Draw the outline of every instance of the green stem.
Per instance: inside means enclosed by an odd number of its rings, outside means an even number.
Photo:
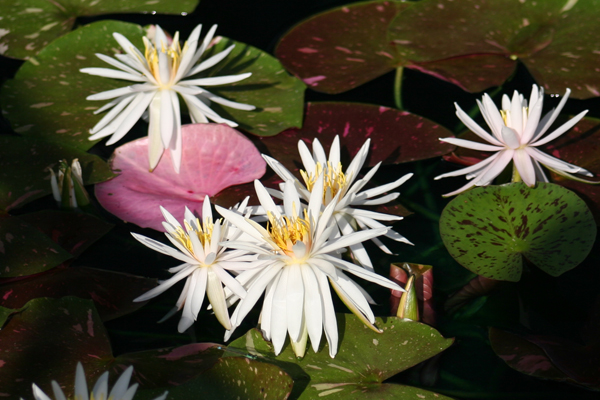
[[[517,169],[516,164],[513,164],[513,169],[512,178],[511,182],[521,182],[522,180],[520,175]]]
[[[398,67],[396,70],[395,80],[394,85],[394,99],[396,107],[399,110],[404,110],[402,102],[402,89],[403,71],[403,67]]]

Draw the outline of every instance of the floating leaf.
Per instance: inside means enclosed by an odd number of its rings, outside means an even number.
[[[108,179],[113,175],[105,162],[98,157],[57,142],[51,143],[41,139],[3,135],[0,138],[0,208],[7,210],[17,208],[31,201],[51,193],[50,172],[46,169],[55,167],[61,159],[69,159],[78,158],[83,171],[84,184],[89,184],[99,182]]]
[[[438,142],[440,137],[449,137],[453,135],[442,126],[424,118],[410,113],[376,105],[338,102],[307,103],[304,123],[301,129],[291,129],[283,132],[275,138],[255,138],[254,141],[259,149],[267,148],[265,152],[282,163],[291,171],[297,171],[301,161],[298,152],[298,141],[303,140],[310,144],[317,137],[327,151],[335,136],[339,134],[342,147],[342,155],[354,156],[367,139],[372,139],[366,165],[373,166],[381,161],[385,164],[396,164],[437,157],[453,150],[454,146]]]
[[[106,234],[113,226],[89,214],[81,213],[48,210],[22,215],[18,218],[36,227],[64,249],[74,256],[78,256],[96,241]]]
[[[384,74],[403,64],[398,57],[395,47],[388,39],[387,27],[400,10],[407,8],[411,4],[392,1],[370,1],[339,7],[313,16],[297,25],[284,35],[278,44],[275,53],[287,69],[301,78],[308,86],[317,91],[334,94],[349,90]]]
[[[456,197],[445,207],[440,220],[440,232],[444,243],[450,254],[462,265],[471,271],[490,279],[516,281],[520,279],[523,267],[523,257],[550,275],[557,276],[577,266],[589,253],[596,237],[596,228],[592,215],[583,201],[572,192],[557,185],[549,183],[538,183],[535,188],[530,188],[520,182],[499,186],[477,187]]]
[[[217,76],[247,73],[252,73],[251,76],[239,82],[221,86],[210,87],[210,91],[223,97],[237,102],[254,105],[257,109],[253,111],[246,111],[223,107],[215,103],[211,103],[211,108],[215,109],[222,117],[236,121],[241,129],[260,136],[273,136],[288,128],[301,127],[304,107],[304,93],[306,86],[298,79],[288,74],[277,59],[265,52],[249,45],[226,38],[220,36],[214,46],[207,53],[206,57],[224,50],[231,45],[235,45],[233,51],[219,64],[207,71],[207,76]]]
[[[513,71],[518,59],[526,66],[537,82],[551,92],[564,92],[567,87],[571,88],[575,98],[587,98],[600,95],[600,79],[597,54],[600,48],[596,39],[600,33],[597,12],[600,3],[596,0],[582,2],[558,0],[509,2],[478,0],[453,1],[449,0],[423,0],[415,3],[397,16],[390,26],[390,37],[397,46],[399,57],[409,59],[422,67],[424,71],[458,84],[470,91],[478,91],[503,82]],[[450,59],[451,65],[444,65]]]
[[[141,13],[186,14],[192,12],[198,3],[198,0],[181,0],[176,2],[161,0],[129,0],[125,2],[118,0],[76,1],[71,0],[17,0],[13,1],[4,1],[0,6],[0,14],[4,16],[0,33],[0,54],[11,57],[25,59],[33,56],[51,41],[71,30],[78,17],[106,14],[129,13]]]
[[[205,195],[213,197],[226,187],[253,181],[260,178],[265,172],[266,164],[253,144],[243,135],[226,125],[210,124],[194,124],[182,126],[183,150],[180,173],[174,171],[171,163],[169,151],[164,153],[163,160],[152,173],[148,172],[148,138],[143,138],[127,143],[116,150],[111,162],[111,168],[120,175],[109,181],[96,185],[96,195],[100,203],[110,212],[125,221],[134,223],[142,227],[150,227],[156,230],[164,231],[162,224],[164,220],[159,206],[163,205],[177,220],[183,220],[185,206],[200,216]],[[244,197],[239,197],[236,202],[242,201]]]
[[[494,289],[498,283],[498,281],[481,276],[477,276],[457,292],[452,295],[444,304],[444,308],[451,313],[455,312],[473,299],[486,295]]]
[[[33,226],[16,217],[5,214],[0,216],[0,278],[16,277],[30,275],[45,271],[53,268],[72,257],[70,254]]]
[[[59,266],[41,274],[6,283],[0,282],[0,296],[3,300],[3,306],[17,309],[22,307],[30,300],[43,297],[60,298],[66,296],[76,296],[80,298],[93,300],[100,316],[104,322],[132,312],[143,306],[143,302],[134,303],[133,299],[157,286],[157,280],[109,271],[83,267],[63,267]]]
[[[452,339],[444,339],[435,329],[420,323],[395,317],[377,318],[376,324],[384,333],[378,334],[369,329],[354,315],[337,314],[338,329],[342,332],[338,353],[334,359],[330,358],[325,342],[316,354],[308,350],[305,357],[298,361],[289,343],[279,355],[275,356],[271,343],[264,340],[259,330],[253,328],[244,336],[231,343],[229,347],[255,356],[264,361],[274,363],[291,375],[295,382],[292,398],[313,399],[323,396],[333,399],[349,399],[382,398],[389,394],[404,392],[412,394],[418,393],[432,397],[440,396],[421,389],[382,383],[386,379],[445,350],[452,343]]]

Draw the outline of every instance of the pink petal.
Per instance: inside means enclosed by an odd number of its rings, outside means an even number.
[[[266,164],[251,141],[240,133],[224,124],[192,124],[182,126],[182,157],[179,175],[173,169],[170,152],[163,153],[163,160],[151,174],[148,170],[148,137],[130,142],[116,149],[111,161],[111,166],[115,172],[121,174],[111,180],[96,185],[96,196],[105,209],[125,221],[164,232],[161,222],[164,220],[159,208],[160,204],[167,209],[177,220],[183,220],[186,206],[200,217],[204,195],[212,197],[227,187],[253,181],[260,178],[266,170]]]

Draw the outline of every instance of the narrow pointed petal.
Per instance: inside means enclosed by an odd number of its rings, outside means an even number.
[[[113,121],[114,118],[139,95],[131,95],[123,98],[117,103],[115,107],[106,114],[90,131],[91,134],[94,134],[98,132],[103,128]],[[111,132],[107,134],[113,134]],[[90,140],[93,140],[90,136]]]
[[[325,334],[329,347],[329,354],[331,358],[334,358],[337,353],[338,347],[338,334],[336,317],[327,277],[319,271],[314,271],[317,278],[322,299],[323,311],[323,325]]]
[[[79,361],[76,368],[75,388],[74,392],[75,398],[79,397],[83,399],[89,399],[87,384],[84,370],[82,365]]]
[[[107,145],[112,145],[124,137],[140,118],[154,97],[154,92],[147,92],[142,95],[138,95],[139,101],[135,104],[137,99],[130,104],[127,109],[121,113],[127,117],[120,121],[118,128],[107,142]],[[115,119],[111,125],[115,123]]]
[[[274,346],[274,351],[277,356],[280,353],[284,345],[287,334],[287,324],[288,320],[287,315],[287,293],[288,287],[287,283],[290,269],[288,267],[281,269],[281,275],[280,280],[275,290],[272,302],[271,335],[271,340]]]
[[[517,149],[520,145],[518,133],[512,128],[505,126],[503,126],[501,131],[504,143],[505,143],[507,147],[513,149]]]
[[[304,299],[305,287],[302,276],[301,265],[295,264],[285,268],[289,270],[287,278],[286,305],[286,309],[285,314],[287,318],[287,327],[291,340],[296,342],[300,341],[304,316]]]
[[[536,141],[529,146],[540,146],[548,143],[557,138],[566,132],[570,129],[576,124],[586,115],[589,110],[585,110],[574,117],[558,128],[550,134],[544,138]]]
[[[127,72],[104,68],[92,67],[94,68],[84,68],[80,69],[80,72],[89,74],[90,75],[99,76],[108,78],[125,80],[130,81],[139,82],[143,82],[147,81],[146,77],[140,74],[135,74]]]
[[[577,173],[589,176],[593,176],[590,172],[585,169],[569,163],[563,161],[559,159],[552,156],[548,155],[537,149],[532,147],[527,147],[523,150],[525,150],[529,156],[533,158],[543,165],[553,169],[560,170],[564,172],[571,173]]]
[[[514,164],[518,171],[524,183],[530,186],[535,186],[535,170],[534,170],[531,158],[525,150],[516,150],[513,157]]]
[[[455,103],[456,115],[467,128],[480,137],[490,143],[497,146],[504,146],[501,142],[487,132],[482,128],[467,114]]]
[[[508,149],[497,153],[499,154],[498,158],[491,163],[473,179],[472,183],[480,186],[484,186],[489,184],[503,171],[513,158],[515,151],[516,150]]]
[[[317,352],[318,350],[323,330],[323,319],[322,298],[320,293],[317,279],[311,267],[303,267],[301,269],[305,290],[304,299],[305,297],[304,309],[310,311],[305,313],[305,322],[306,326],[313,350]]]
[[[316,170],[316,162],[313,157],[310,151],[304,142],[301,139],[298,143],[298,149],[305,171],[309,174],[314,174]]]
[[[502,152],[498,152],[483,160],[478,163],[471,166],[447,173],[434,177],[434,180],[437,180],[448,177],[452,177],[474,173],[482,170],[489,164],[495,160]]]
[[[187,263],[193,264],[197,262],[197,260],[182,253],[173,248],[155,240],[136,233],[131,232],[132,236],[137,240],[146,246],[154,250],[163,254],[168,255],[184,262]]]
[[[225,329],[230,330],[232,327],[229,317],[224,293],[221,281],[213,269],[204,268],[208,270],[207,296],[217,319]]]
[[[178,84],[183,85],[213,86],[238,82],[247,78],[252,75],[250,73],[242,73],[244,74],[213,77],[209,77],[182,81]]]
[[[457,138],[440,138],[439,140],[443,142],[452,144],[457,146],[475,150],[486,151],[498,151],[503,149],[503,147],[488,145],[463,139]]]
[[[47,396],[34,382],[32,385],[33,394],[36,400],[53,400],[48,396]]]
[[[160,285],[133,300],[135,302],[139,302],[148,300],[157,296],[165,291],[171,287],[176,283],[187,277],[194,272],[197,267],[190,265],[187,268],[183,269],[179,272],[167,280],[162,282]]]
[[[108,389],[108,375],[109,375],[108,371],[105,371],[96,382],[92,390],[92,395],[91,393],[92,398],[97,398],[95,399],[101,398],[107,395]]]
[[[550,127],[557,118],[569,97],[571,91],[568,87],[565,93],[558,105],[555,109],[554,109],[547,115],[543,118],[544,122],[539,125],[534,135],[534,140],[541,138],[544,134]]]
[[[511,121],[510,127],[514,129],[517,132],[523,132],[523,124],[522,105],[519,97],[519,93],[516,91],[514,91],[510,109]]]
[[[313,141],[313,157],[315,161],[321,163],[324,167],[327,163],[327,159],[325,151],[321,144],[319,140],[315,138]]]

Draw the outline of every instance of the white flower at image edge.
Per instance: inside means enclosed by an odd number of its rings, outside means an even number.
[[[254,106],[231,101],[207,91],[203,86],[223,85],[240,81],[249,77],[251,73],[224,76],[186,79],[212,67],[224,59],[233,49],[235,44],[199,63],[200,58],[209,46],[216,30],[216,25],[211,28],[200,45],[199,40],[201,25],[197,26],[192,32],[188,40],[181,50],[177,31],[170,46],[162,29],[157,24],[152,41],[144,36],[145,52],[138,50],[129,40],[119,33],[112,34],[125,53],[115,55],[115,59],[101,54],[96,54],[98,58],[118,69],[100,68],[84,68],[79,71],[92,75],[138,82],[136,84],[87,96],[87,100],[113,100],[94,112],[99,113],[111,109],[90,131],[90,140],[96,140],[112,135],[106,145],[115,144],[129,131],[148,108],[149,114],[149,165],[151,171],[156,167],[165,149],[170,149],[175,170],[179,172],[182,150],[180,105],[178,95],[183,99],[187,106],[193,124],[211,121],[227,124],[232,127],[238,126],[235,122],[222,118],[209,107],[211,101],[234,109],[253,110]]]
[[[506,94],[502,99],[502,110],[498,110],[489,95],[484,94],[481,102],[477,101],[481,113],[492,133],[488,133],[475,122],[455,103],[456,115],[472,132],[491,144],[484,144],[458,138],[442,138],[441,141],[465,148],[482,151],[492,151],[496,153],[472,166],[438,176],[434,179],[464,175],[471,181],[457,190],[443,196],[453,196],[471,187],[489,185],[505,168],[512,160],[520,178],[527,186],[534,186],[536,181],[549,182],[541,167],[541,165],[558,174],[576,180],[593,183],[571,175],[575,173],[590,176],[594,175],[585,169],[558,159],[543,152],[536,148],[550,142],[565,133],[584,117],[588,110],[580,113],[546,136],[542,138],[556,119],[569,97],[570,89],[568,89],[556,108],[541,118],[544,90],[533,84],[529,105],[522,95],[515,91],[511,100]]]
[[[185,263],[167,270],[175,275],[158,286],[135,299],[135,302],[146,301],[162,293],[181,280],[186,279],[183,290],[174,308],[161,321],[165,320],[183,308],[183,312],[178,327],[178,332],[183,332],[190,327],[197,318],[206,294],[218,321],[227,329],[232,329],[227,308],[223,285],[240,298],[244,298],[247,292],[242,286],[227,270],[239,271],[251,267],[256,257],[246,255],[246,251],[228,251],[219,244],[229,239],[236,239],[242,233],[226,221],[220,220],[213,222],[209,198],[206,195],[202,210],[202,222],[185,207],[185,231],[177,220],[166,210],[160,207],[166,221],[162,223],[166,231],[166,236],[176,249],[142,235],[132,233],[133,237],[151,249],[178,259]],[[238,212],[245,209],[247,200],[238,206]]]
[[[247,290],[246,298],[240,300],[231,318],[233,328],[237,327],[265,292],[259,326],[266,339],[272,341],[276,354],[280,354],[288,334],[295,354],[300,357],[304,355],[309,336],[314,352],[318,351],[323,330],[329,345],[329,355],[335,357],[338,347],[338,333],[335,313],[329,283],[351,311],[373,330],[380,332],[374,325],[376,319],[368,303],[374,303],[366,291],[345,275],[350,273],[366,280],[394,290],[403,290],[400,286],[373,272],[341,259],[339,252],[344,248],[386,233],[388,228],[368,229],[335,238],[337,229],[332,220],[336,202],[332,202],[322,211],[323,189],[323,173],[318,178],[306,209],[302,209],[299,195],[292,180],[285,183],[283,194],[283,215],[260,182],[255,180],[256,193],[268,216],[268,224],[266,229],[255,222],[234,212],[216,206],[222,216],[250,236],[254,241],[232,241],[222,244],[229,247],[257,254],[262,265],[243,272],[237,277]],[[226,333],[225,341],[231,336],[233,329]]]
[[[94,386],[91,392],[88,392],[86,377],[81,363],[77,363],[74,393],[74,400],[132,400],[138,387],[138,383],[128,386],[133,372],[133,366],[129,367],[123,372],[109,392],[108,383],[108,371],[103,373]],[[67,400],[67,398],[59,385],[55,380],[51,384],[55,400]],[[47,395],[34,383],[32,387],[35,400],[53,400]],[[167,392],[152,400],[164,400],[167,396],[168,392]]]
[[[338,135],[332,142],[328,158],[318,139],[314,139],[312,154],[302,139],[298,143],[298,149],[305,169],[300,171],[303,181],[301,182],[277,160],[265,155],[263,157],[276,174],[285,181],[293,181],[300,196],[304,201],[308,201],[312,193],[317,187],[317,175],[323,174],[324,195],[323,206],[334,203],[333,218],[341,235],[347,235],[359,229],[380,228],[386,227],[378,221],[393,221],[402,220],[401,216],[387,214],[361,209],[355,207],[382,205],[394,200],[399,196],[398,192],[390,193],[381,197],[377,197],[398,187],[412,177],[412,173],[406,174],[395,181],[384,185],[364,190],[362,190],[379,169],[381,162],[376,165],[362,178],[358,180],[358,175],[366,160],[371,140],[367,139],[344,173],[340,159],[340,143]],[[373,266],[366,250],[360,242],[348,247],[358,262],[369,270],[373,271]],[[413,244],[408,240],[390,228],[383,236],[402,243]],[[370,239],[384,252],[392,254],[390,250],[377,238]],[[275,195],[282,195],[271,192]]]

